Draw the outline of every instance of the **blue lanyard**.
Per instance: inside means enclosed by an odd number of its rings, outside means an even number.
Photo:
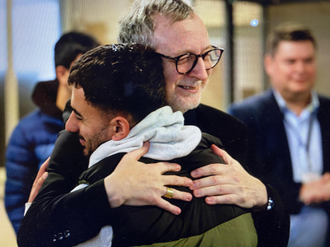
[[[311,162],[310,153],[309,151],[311,139],[313,124],[314,116],[314,112],[311,112],[310,118],[309,120],[309,124],[307,140],[306,145],[305,144],[307,154],[308,162],[309,171],[313,170],[312,169],[312,165]]]
[[[308,127],[307,138],[306,143],[303,143],[301,136],[298,130],[292,126],[290,122],[287,123],[289,123],[288,125],[296,134],[296,135],[299,139],[300,146],[301,145],[305,147],[303,148],[305,148],[308,161],[308,168],[310,172],[312,170],[312,166],[310,156],[310,145],[312,134],[313,124],[315,116],[315,111],[314,111],[310,113],[310,117]]]
[[[310,116],[309,123],[308,133],[306,145],[304,146],[306,146],[306,150],[309,155],[310,140],[311,141],[312,130],[314,117],[314,113],[312,112]]]

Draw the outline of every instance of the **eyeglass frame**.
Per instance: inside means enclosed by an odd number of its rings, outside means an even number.
[[[218,61],[210,68],[209,68],[205,70],[209,70],[215,67],[219,62],[224,51],[224,48],[221,48],[214,45],[212,45],[212,48],[214,49],[211,49],[206,52],[202,54],[198,54],[198,55],[193,53],[189,53],[189,52],[178,56],[176,57],[167,56],[163,54],[159,53],[155,53],[162,57],[174,60],[175,61],[176,69],[179,74],[187,74],[191,72],[194,69],[198,62],[199,57],[202,57],[203,61],[204,61],[205,56],[210,52],[214,50],[220,50],[221,52]],[[191,69],[184,73],[179,72],[178,67],[178,62],[182,56],[189,55],[191,54],[195,55],[196,58],[193,64]]]

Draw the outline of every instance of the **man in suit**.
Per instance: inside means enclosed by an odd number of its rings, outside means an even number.
[[[165,163],[154,166],[146,166],[137,160],[148,151],[145,147],[135,152],[125,155],[113,173],[104,179],[104,183],[99,184],[99,189],[103,190],[102,198],[97,198],[95,193],[78,192],[73,195],[63,195],[72,189],[79,175],[86,167],[75,165],[74,161],[67,162],[60,160],[49,165],[49,175],[45,182],[45,187],[49,185],[51,181],[57,181],[58,199],[61,201],[50,208],[65,215],[65,220],[54,216],[51,222],[38,221],[38,228],[34,233],[18,234],[24,243],[24,238],[42,238],[41,230],[50,228],[56,240],[61,239],[56,244],[63,246],[64,242],[68,242],[77,236],[64,233],[74,227],[75,218],[66,213],[79,198],[83,201],[96,202],[86,208],[83,204],[79,204],[79,217],[86,217],[85,223],[99,218],[103,211],[123,205],[155,205],[175,214],[181,214],[181,209],[162,198],[166,193],[165,185],[179,185],[190,187],[196,197],[205,197],[206,204],[234,204],[244,208],[252,208],[253,216],[258,233],[258,242],[260,246],[285,246],[288,238],[288,219],[281,206],[281,202],[276,199],[276,193],[267,183],[266,185],[246,172],[238,162],[231,160],[231,165],[213,164],[194,170],[191,174],[195,181],[173,176],[163,176],[163,172],[179,170],[178,165]],[[166,85],[167,103],[175,110],[184,112],[185,124],[197,125],[201,130],[217,137],[221,140],[226,151],[239,161],[243,163],[245,152],[245,126],[239,121],[225,113],[210,107],[200,104],[201,94],[208,82],[208,78],[216,63],[209,64],[204,62],[213,47],[210,43],[205,25],[189,4],[184,1],[174,0],[155,0],[151,1],[135,1],[131,11],[121,24],[120,31],[120,42],[127,43],[139,43],[152,46],[163,58],[164,73]],[[183,191],[175,190],[172,198],[186,201],[192,199],[191,194]],[[33,229],[33,216],[30,220],[25,220],[24,229]],[[94,228],[93,224],[86,224],[83,230],[87,233],[89,228]],[[38,211],[38,215],[53,213],[42,209]],[[180,58],[187,62],[188,66],[181,68]],[[101,207],[99,202],[100,200],[105,203]],[[57,153],[56,149],[52,156]]]
[[[330,156],[329,152],[330,128],[330,99],[319,95],[313,88],[316,80],[316,41],[309,29],[300,25],[290,24],[285,24],[278,27],[269,37],[267,43],[267,53],[265,57],[265,69],[270,78],[271,88],[264,93],[234,104],[229,107],[229,113],[241,120],[247,125],[248,133],[248,164],[254,164],[251,169],[254,174],[264,182],[272,184],[278,191],[283,200],[284,204],[291,216],[291,225],[289,246],[324,246],[326,242],[326,237],[328,226],[328,202],[330,198],[329,190],[330,186]]]

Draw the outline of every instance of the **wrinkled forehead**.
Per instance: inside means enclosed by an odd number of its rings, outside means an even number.
[[[205,26],[202,21],[198,15],[194,14],[189,18],[183,20],[177,21],[173,23],[170,18],[160,15],[156,15],[154,20],[155,26],[153,39],[153,43],[154,48],[157,52],[171,56],[177,56],[188,52],[192,52],[196,54],[199,54],[211,47],[208,34]]]

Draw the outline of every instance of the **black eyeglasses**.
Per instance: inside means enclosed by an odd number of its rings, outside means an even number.
[[[205,53],[197,55],[193,53],[187,53],[176,57],[172,57],[168,56],[158,53],[156,53],[163,57],[174,60],[176,64],[176,69],[179,74],[186,74],[192,71],[196,65],[199,57],[203,57],[202,58],[204,62],[205,69],[208,70],[214,68],[220,60],[221,56],[225,49],[214,46],[212,46],[213,48]]]

